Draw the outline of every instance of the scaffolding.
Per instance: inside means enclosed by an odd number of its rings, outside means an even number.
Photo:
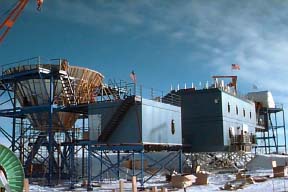
[[[36,177],[47,178],[48,185],[52,185],[57,180],[65,178],[73,178],[75,165],[74,159],[76,154],[80,148],[75,141],[79,140],[82,131],[75,127],[74,122],[81,116],[86,116],[88,109],[88,104],[92,102],[96,102],[94,92],[97,87],[102,85],[102,80],[103,76],[99,73],[85,68],[70,67],[66,59],[49,60],[48,64],[43,64],[39,56],[17,62],[4,65],[1,68],[0,86],[2,102],[1,105],[0,116],[10,118],[12,122],[12,129],[10,133],[2,127],[0,130],[11,144],[11,148],[19,157],[24,166],[26,176],[31,177]],[[6,106],[10,104],[9,108]]]
[[[88,146],[88,176],[87,191],[93,191],[92,181],[102,182],[106,180],[118,180],[121,178],[126,178],[127,180],[131,180],[132,176],[136,176],[137,180],[140,184],[140,188],[144,190],[144,184],[152,178],[161,171],[165,171],[167,173],[171,173],[175,170],[182,174],[182,152],[181,147],[170,148],[161,146],[161,150],[158,145],[154,148],[150,145],[142,145],[144,144],[132,145],[127,144],[119,145],[101,145],[91,142]],[[165,151],[165,153],[159,158],[153,157],[153,153],[154,154]],[[95,165],[97,165],[99,169],[95,169]]]
[[[260,152],[267,154],[276,153],[287,153],[287,148],[285,121],[285,116],[284,112],[283,105],[276,105],[275,108],[261,108],[258,112],[258,127],[256,128],[257,140],[257,145],[255,148],[255,153]]]
[[[171,148],[159,145],[154,147],[149,145],[140,144],[136,145],[124,145],[110,146],[105,144],[100,146],[98,141],[91,141],[89,137],[88,112],[88,108],[89,104],[97,102],[108,102],[121,100],[123,101],[131,96],[137,98],[136,94],[140,95],[139,98],[146,97],[155,101],[174,103],[178,103],[179,107],[180,97],[169,95],[174,98],[170,101],[167,97],[162,100],[163,96],[163,92],[156,94],[156,90],[150,89],[147,96],[142,87],[138,89],[135,83],[129,83],[122,81],[117,83],[111,80],[106,84],[102,83],[102,76],[94,71],[83,68],[71,67],[66,59],[49,60],[48,64],[44,64],[40,57],[36,57],[16,62],[1,66],[0,87],[0,93],[1,103],[0,117],[10,118],[12,125],[12,129],[5,129],[0,126],[0,132],[11,144],[12,151],[17,154],[24,166],[26,177],[46,178],[48,185],[53,185],[63,179],[70,179],[70,188],[73,189],[75,184],[79,178],[88,180],[88,189],[91,188],[91,182],[95,179],[101,180],[103,174],[109,172],[120,173],[122,169],[119,165],[122,161],[126,160],[136,154],[140,155],[140,172],[132,168],[132,173],[128,173],[128,176],[136,175],[142,187],[147,180],[148,180],[161,170],[168,164],[167,159],[181,159],[181,147]],[[161,161],[153,159],[146,153],[152,151],[164,151],[171,151]],[[96,175],[90,169],[92,165],[90,160],[93,158],[100,160],[101,167],[101,172]],[[156,168],[151,175],[144,179],[145,173],[145,162],[144,157],[153,162],[150,166]],[[114,152],[120,155],[124,158],[118,160],[116,164],[107,159],[107,153],[112,153]],[[133,168],[136,161],[132,158],[131,163]],[[159,164],[165,162],[164,166]],[[179,163],[179,171],[181,167]],[[82,69],[84,72],[80,73]]]

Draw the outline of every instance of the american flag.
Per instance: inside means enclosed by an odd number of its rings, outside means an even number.
[[[232,69],[233,70],[240,70],[240,65],[238,64],[233,64],[231,65]]]
[[[136,83],[136,75],[133,69],[131,73],[130,72],[130,77],[133,82]]]

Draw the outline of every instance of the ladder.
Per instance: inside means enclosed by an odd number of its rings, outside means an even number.
[[[75,94],[72,83],[73,78],[71,77],[69,77],[68,73],[65,71],[61,71],[60,79],[62,84],[63,91],[62,92],[64,97],[64,101],[69,105],[76,105],[77,103]]]

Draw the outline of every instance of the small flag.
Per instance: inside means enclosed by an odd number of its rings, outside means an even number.
[[[233,70],[240,70],[240,65],[238,64],[233,64],[231,65],[232,69]]]
[[[130,72],[130,77],[133,82],[136,83],[136,75],[133,69],[131,73]]]

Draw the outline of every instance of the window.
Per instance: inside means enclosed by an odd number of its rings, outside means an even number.
[[[243,107],[243,115],[245,118],[246,114],[245,109]]]
[[[250,110],[250,115],[249,113],[250,116],[250,120],[252,118],[252,114]]]
[[[236,113],[238,116],[238,106],[236,106]]]
[[[228,113],[230,113],[230,103],[228,101]]]
[[[173,119],[171,121],[171,132],[173,136],[175,133],[175,123]]]

